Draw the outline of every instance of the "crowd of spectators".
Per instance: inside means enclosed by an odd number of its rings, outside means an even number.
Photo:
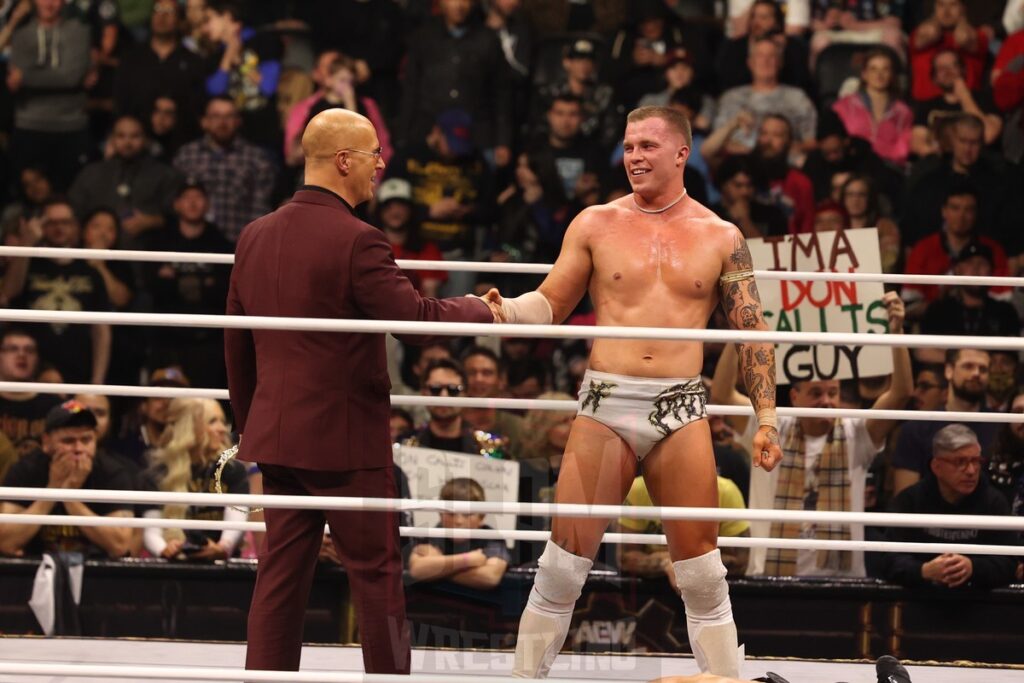
[[[302,182],[301,134],[312,115],[335,106],[363,113],[376,125],[386,165],[374,203],[359,210],[383,231],[400,259],[553,262],[567,226],[582,209],[629,193],[620,144],[626,112],[653,103],[685,112],[695,129],[685,180],[688,191],[751,238],[876,226],[884,271],[923,274],[1007,275],[1024,273],[1024,3],[1020,0],[727,0],[281,0],[17,0],[0,5],[0,41],[6,77],[0,88],[0,227],[5,245],[228,253],[249,221],[283,203]],[[750,420],[711,418],[723,507],[1018,514],[1024,509],[1024,428],[1019,424],[780,419],[787,462],[771,474],[749,467]],[[6,485],[211,491],[215,455],[230,442],[230,417],[216,401],[114,398],[3,392],[0,396],[0,475]],[[0,380],[222,388],[226,384],[219,329],[44,324],[2,329]],[[228,268],[209,264],[4,258],[0,303],[9,308],[223,314]],[[388,339],[393,394],[567,399],[576,393],[589,346],[582,341],[462,338],[419,348]],[[1024,413],[1018,354],[967,349],[896,349],[890,378],[795,383],[779,389],[780,404]],[[573,413],[431,407],[392,414],[394,441],[520,461],[520,500],[549,502]],[[948,587],[1007,584],[1020,572],[1013,561],[980,563],[959,555],[875,557],[850,552],[763,551],[726,557],[731,573],[880,577]],[[221,559],[252,551],[242,534],[0,524],[0,554],[17,555],[49,548],[98,554]],[[903,286],[907,320],[890,321],[890,332],[1018,336],[1022,299],[1010,288]],[[408,546],[412,576],[488,588],[511,563],[534,560],[536,550],[428,542]],[[495,285],[513,295],[537,286],[533,277],[408,270],[423,295],[458,295]],[[242,515],[215,510],[7,501],[2,511],[204,518]],[[841,539],[884,536],[870,527],[722,524],[722,534]],[[713,403],[743,403],[731,346],[707,345],[705,373]],[[626,573],[665,575],[665,549],[626,546],[603,558]],[[896,540],[987,541],[984,533],[930,529],[888,534]],[[258,474],[238,463],[224,474],[228,491],[259,491]],[[449,481],[441,497],[482,500],[477,481]],[[592,326],[595,317],[585,299],[569,323]],[[480,526],[483,518],[449,515],[446,526]],[[655,530],[656,523],[622,519],[622,529]],[[628,504],[650,504],[641,480]],[[545,528],[546,519],[525,517],[520,528]]]

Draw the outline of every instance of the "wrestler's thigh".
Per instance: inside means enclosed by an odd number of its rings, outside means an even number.
[[[573,423],[561,465],[555,493],[555,503],[596,504],[620,505],[628,493],[637,471],[636,458],[632,451],[613,430],[588,417],[578,416]],[[593,558],[597,553],[602,537],[610,522],[609,518],[575,518],[558,516],[552,520],[552,540],[567,550],[580,556]]]
[[[647,488],[655,505],[677,507],[718,507],[717,473],[708,422],[702,419],[689,424],[658,443],[642,461],[643,474]],[[670,556],[676,561],[702,555],[717,547],[718,521],[666,520],[663,525],[669,544]]]

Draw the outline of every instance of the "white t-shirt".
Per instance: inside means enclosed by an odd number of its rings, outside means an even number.
[[[866,419],[845,418],[841,420],[845,431],[849,471],[851,512],[863,512],[866,476],[867,471],[875,457],[883,448],[885,443],[874,445],[866,428]],[[749,508],[773,509],[781,467],[777,466],[769,473],[760,468],[752,468],[750,481]],[[851,568],[844,572],[816,567],[816,550],[798,551],[797,560],[797,576],[844,576],[865,577],[864,554],[859,551],[853,553]],[[817,437],[805,437],[805,466],[808,478],[827,442],[827,434]],[[760,575],[764,573],[767,548],[752,548],[747,570],[748,575]],[[781,443],[785,443],[798,418],[788,417],[778,417],[778,423]],[[752,521],[750,531],[752,537],[770,537],[772,522]],[[755,420],[749,420],[741,441],[750,450],[758,427]],[[850,525],[851,540],[864,540],[864,530],[862,525]]]
[[[795,26],[810,27],[810,0],[784,0],[778,4],[783,5],[786,27]],[[728,10],[729,18],[735,18],[747,14],[755,0],[728,0]]]
[[[1024,27],[1024,0],[1008,0],[1003,15],[1003,25],[1008,35],[1012,34]]]

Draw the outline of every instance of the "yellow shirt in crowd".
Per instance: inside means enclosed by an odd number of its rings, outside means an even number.
[[[745,509],[742,495],[735,483],[718,475],[717,479],[718,489],[718,503],[720,508]],[[657,519],[620,518],[619,523],[626,532],[657,534],[663,533],[661,521]],[[643,478],[636,477],[624,504],[630,506],[645,506],[650,507],[654,505]],[[719,527],[719,536],[730,537],[741,535],[749,529],[750,525],[748,521],[721,521]]]

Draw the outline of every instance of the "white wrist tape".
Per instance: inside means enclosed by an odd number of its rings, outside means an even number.
[[[553,320],[553,314],[550,304],[544,295],[537,291],[533,291],[511,299],[503,299],[502,308],[505,317],[510,324],[551,324]]]
[[[765,426],[777,429],[778,424],[777,422],[776,411],[774,407],[770,408],[764,408],[757,411],[757,418],[759,427],[765,427]]]

